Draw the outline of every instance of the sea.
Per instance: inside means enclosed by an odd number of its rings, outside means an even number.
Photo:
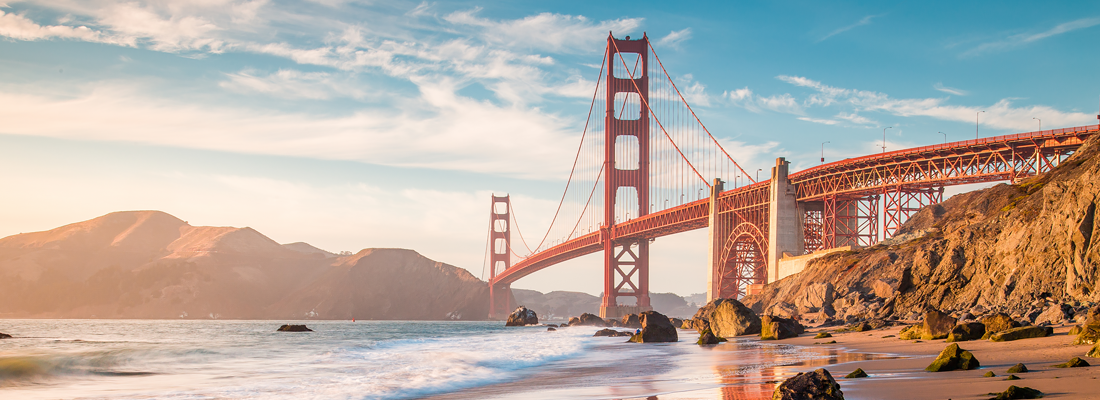
[[[550,331],[547,326],[504,327],[502,322],[418,321],[243,321],[221,320],[6,320],[0,320],[0,331],[15,336],[0,341],[0,399],[576,399],[767,399],[781,379],[818,366],[876,357],[830,349],[737,339],[715,346],[697,346],[695,331],[680,330],[680,342],[651,344],[627,343],[625,337],[594,337],[595,327],[565,327]],[[283,323],[306,324],[313,332],[276,332]]]

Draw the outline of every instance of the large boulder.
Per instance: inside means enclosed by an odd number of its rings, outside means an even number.
[[[952,329],[947,338],[947,342],[953,342],[977,340],[982,338],[985,334],[985,325],[977,322],[971,322],[967,323],[962,323],[957,325]]]
[[[593,326],[602,327],[607,326],[606,322],[598,316],[588,313],[583,313],[578,317],[574,317],[569,320],[569,326]]]
[[[956,344],[951,344],[944,349],[939,355],[926,369],[926,371],[933,372],[939,372],[957,370],[970,370],[979,368],[981,363],[968,351],[962,349]]]
[[[843,400],[843,394],[838,384],[826,369],[818,369],[812,372],[801,373],[786,380],[776,387],[771,400]]]
[[[622,317],[620,322],[620,326],[626,328],[632,328],[636,329],[642,327],[640,321],[638,314],[630,314]]]
[[[979,320],[985,327],[985,333],[983,339],[987,338],[993,334],[1015,328],[1021,325],[1007,314],[1003,313],[995,313],[997,314],[987,315]]]
[[[1086,345],[1100,343],[1100,306],[1096,306],[1087,312],[1084,324],[1082,325],[1077,337],[1072,343],[1076,345]]]
[[[297,325],[285,324],[276,330],[282,332],[311,332],[313,331],[304,325]]]
[[[661,342],[674,342],[678,341],[677,330],[666,316],[655,311],[647,311],[639,314],[639,318],[641,326],[641,332],[633,335],[629,341],[638,343]]]
[[[923,325],[924,331],[922,334],[922,340],[930,340],[943,339],[947,337],[957,324],[957,319],[947,314],[935,309],[929,309],[925,314]]]
[[[1096,358],[1100,358],[1100,343],[1096,343],[1092,348],[1086,355],[1088,357]]]
[[[795,337],[804,332],[804,327],[800,324],[792,319],[785,318],[774,316],[766,315],[761,317],[761,340],[778,340]]]
[[[1053,335],[1053,328],[1049,327],[1028,326],[1026,327],[1019,327],[996,333],[990,336],[989,340],[996,342],[1011,341],[1022,339],[1044,337]]]
[[[737,300],[731,299],[717,299],[710,302],[698,311],[694,319],[696,323],[695,328],[700,332],[706,329],[710,329],[714,335],[723,338],[729,338],[741,335],[760,333],[760,318],[750,309]],[[706,322],[701,324],[700,321]]]
[[[520,306],[511,313],[506,322],[505,326],[517,326],[538,325],[538,320],[537,315],[535,311],[529,309],[524,306]]]
[[[1048,324],[1052,325],[1056,324],[1060,324],[1068,320],[1070,316],[1067,312],[1068,307],[1064,306],[1061,304],[1053,304],[1035,318],[1034,324],[1039,325],[1044,324]]]

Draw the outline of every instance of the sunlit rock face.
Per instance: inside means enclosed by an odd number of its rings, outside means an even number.
[[[488,292],[486,284],[460,268],[433,261],[407,249],[367,249],[353,255],[339,256],[303,243],[280,244],[250,228],[193,226],[164,212],[154,211],[116,212],[48,231],[14,235],[0,240],[0,317],[91,318],[391,319],[483,319],[487,316]]]
[[[1019,322],[1042,323],[1052,319],[1069,319],[1087,310],[1088,304],[1100,301],[1100,219],[1097,212],[1100,194],[1100,136],[1093,136],[1072,156],[1050,172],[1012,185],[1004,184],[983,190],[957,195],[940,204],[923,208],[902,227],[897,240],[850,252],[838,252],[811,261],[805,271],[767,286],[761,294],[746,297],[742,302],[759,313],[781,303],[794,304],[807,311],[826,305],[806,300],[807,293],[818,293],[824,283],[833,287],[831,311],[838,320],[894,316],[903,318],[920,316],[928,306],[958,316],[969,314],[973,317],[1003,311]]]

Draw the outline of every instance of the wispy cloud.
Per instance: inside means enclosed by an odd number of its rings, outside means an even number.
[[[853,24],[839,28],[822,37],[817,40],[817,42],[821,42],[841,33],[851,30],[858,27],[870,24],[874,18],[878,18],[886,14],[882,14],[880,15],[869,15],[864,17],[857,22]]]
[[[935,90],[950,94],[961,96],[965,96],[969,94],[967,91],[960,89],[945,86],[941,83],[936,83],[933,87]]]
[[[766,110],[783,113],[800,115],[804,114],[803,109],[795,98],[789,94],[766,96],[761,96],[757,95],[750,89],[746,87],[745,88],[723,92],[723,98],[727,99],[732,104],[756,113]]]
[[[960,57],[969,57],[997,51],[1005,50],[1035,42],[1055,36],[1077,30],[1089,28],[1100,24],[1100,17],[1090,17],[1063,23],[1045,31],[1036,33],[1024,33],[1012,35],[1000,40],[981,44],[961,54]]]
[[[338,77],[331,73],[321,72],[306,72],[285,69],[269,74],[263,74],[254,70],[245,70],[235,73],[226,74],[228,80],[218,83],[221,87],[235,92],[248,94],[255,93],[290,99],[306,99],[325,100],[339,97],[362,98],[366,96],[367,90],[362,84]]]
[[[678,47],[680,43],[684,42],[692,37],[692,32],[691,28],[687,28],[677,31],[673,31],[664,37],[656,41],[655,45],[660,46],[674,47],[674,48]]]

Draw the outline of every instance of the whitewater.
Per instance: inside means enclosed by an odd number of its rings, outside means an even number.
[[[0,399],[110,398],[127,399],[258,399],[281,398],[352,399],[477,398],[643,398],[659,394],[661,399],[725,397],[731,386],[746,394],[767,394],[774,381],[790,373],[782,367],[828,359],[831,355],[802,347],[746,341],[719,350],[696,347],[693,332],[681,331],[681,342],[666,344],[625,343],[623,338],[592,337],[597,327],[571,327],[550,331],[544,326],[506,328],[499,322],[378,321],[91,320],[0,320],[0,330],[16,338],[0,340]],[[275,332],[282,323],[305,323],[315,331],[302,333]]]

